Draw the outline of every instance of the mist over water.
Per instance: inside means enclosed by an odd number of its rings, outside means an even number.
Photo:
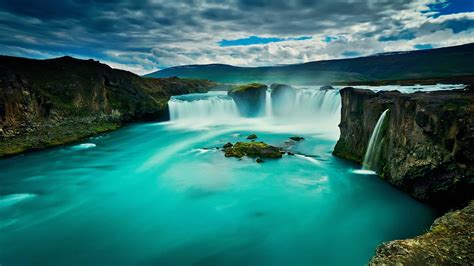
[[[338,90],[324,92],[314,88],[298,87],[294,98],[287,99],[284,113],[277,113],[274,106],[265,106],[265,113],[259,117],[249,118],[240,115],[238,107],[224,91],[173,97],[169,103],[171,121],[130,125],[114,132],[90,138],[80,143],[0,160],[0,263],[7,265],[41,264],[66,265],[72,264],[117,265],[129,264],[157,265],[364,265],[374,253],[376,246],[385,241],[410,237],[420,234],[431,224],[437,213],[428,206],[418,202],[374,175],[357,175],[353,171],[357,166],[332,156],[332,151],[339,135],[340,101]],[[246,136],[256,133],[259,141],[286,148],[296,154],[276,160],[266,160],[260,164],[249,158],[225,158],[220,148],[227,142],[247,141]],[[290,136],[300,136],[306,139],[299,142],[289,140]],[[272,103],[274,99],[265,98],[263,104]]]
[[[337,139],[339,132],[338,126],[340,119],[340,108],[341,104],[338,90],[330,91],[323,91],[313,88],[297,88],[295,97],[282,100],[278,108],[285,110],[282,115],[273,113],[271,90],[267,90],[266,96],[263,102],[265,112],[261,116],[249,118],[241,115],[234,101],[231,97],[227,96],[225,91],[212,91],[207,94],[174,96],[169,103],[170,115],[171,119],[170,124],[176,128],[199,129],[226,125],[233,126],[233,129],[243,129],[285,133],[296,133],[317,134],[324,137],[332,139]]]

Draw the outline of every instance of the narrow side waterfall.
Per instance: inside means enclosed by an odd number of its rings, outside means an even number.
[[[273,115],[272,108],[272,103],[271,90],[269,89],[267,89],[266,92],[265,110],[265,116],[270,117]]]
[[[373,132],[370,138],[366,153],[365,154],[363,164],[363,170],[370,170],[377,171],[378,161],[379,161],[380,153],[382,146],[382,134],[381,130],[387,114],[389,110],[389,108],[382,113],[377,122]]]

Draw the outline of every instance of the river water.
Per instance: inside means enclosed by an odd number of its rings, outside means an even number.
[[[105,264],[120,265],[342,265],[363,265],[370,259],[378,245],[385,241],[410,237],[423,233],[436,217],[436,211],[394,188],[376,176],[356,174],[358,166],[334,157],[331,153],[339,135],[340,99],[337,91],[322,92],[314,89],[299,89],[292,110],[282,117],[272,116],[270,107],[260,118],[242,118],[235,103],[222,92],[214,92],[173,97],[170,103],[171,122],[134,124],[116,131],[87,139],[83,142],[0,160],[0,265],[48,264],[53,265]],[[244,141],[250,133],[258,134],[258,140],[291,149],[296,155],[257,163],[252,159],[225,158],[219,147],[228,142]],[[289,136],[304,136],[301,142],[290,141]]]

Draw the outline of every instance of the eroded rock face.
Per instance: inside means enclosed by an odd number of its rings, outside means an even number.
[[[234,99],[242,116],[251,117],[255,117],[260,115],[264,113],[265,109],[265,104],[266,92],[267,86],[263,84],[253,83],[250,84],[239,86],[228,91],[228,95]]]
[[[240,158],[245,156],[254,158],[258,157],[259,158],[281,158],[283,153],[282,149],[267,144],[263,142],[237,142],[232,147],[224,148],[225,156],[228,157],[235,157]]]
[[[121,123],[138,120],[167,119],[167,103],[171,95],[193,92],[205,92],[214,84],[206,81],[186,80],[175,78],[163,79],[143,78],[127,71],[117,70],[93,60],[82,60],[66,57],[48,60],[34,60],[14,57],[0,56],[0,156],[15,154],[30,149],[39,149],[72,141],[97,133],[117,128]]]
[[[369,265],[471,265],[474,261],[474,201],[471,204],[463,209],[447,213],[441,217],[435,220],[428,232],[422,235],[412,239],[400,240],[392,241],[381,245],[377,248],[376,255],[370,260]]]
[[[396,92],[376,92],[351,88],[346,88],[341,91],[342,102],[341,121],[340,126],[341,134],[334,151],[334,155],[361,163],[365,154],[370,136],[382,112],[386,109],[390,109],[384,131],[382,148],[380,156],[380,176],[396,186],[408,192],[416,198],[432,203],[440,207],[448,208],[466,204],[474,194],[474,93],[465,90],[407,94]]]

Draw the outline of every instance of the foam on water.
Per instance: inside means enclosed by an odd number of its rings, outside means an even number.
[[[28,199],[30,199],[36,196],[35,194],[29,193],[19,193],[17,194],[13,194],[2,196],[0,196],[0,207],[9,207],[13,205],[17,204]]]
[[[198,130],[203,130],[218,126],[232,126],[237,130],[254,130],[270,132],[289,133],[316,133],[324,135],[329,138],[333,139],[337,138],[338,132],[338,126],[340,118],[339,110],[341,104],[338,90],[330,91],[323,91],[313,88],[296,88],[296,98],[287,101],[294,101],[293,105],[297,107],[290,110],[283,115],[275,116],[272,109],[272,104],[271,91],[267,89],[265,103],[265,113],[262,117],[250,118],[240,116],[238,109],[234,101],[231,97],[226,96],[226,92],[213,92],[172,97],[169,103],[170,117],[171,120],[169,126],[175,129]]]
[[[91,148],[96,147],[96,144],[92,143],[85,143],[77,145],[76,145],[72,147],[73,149],[78,150],[87,149]]]

